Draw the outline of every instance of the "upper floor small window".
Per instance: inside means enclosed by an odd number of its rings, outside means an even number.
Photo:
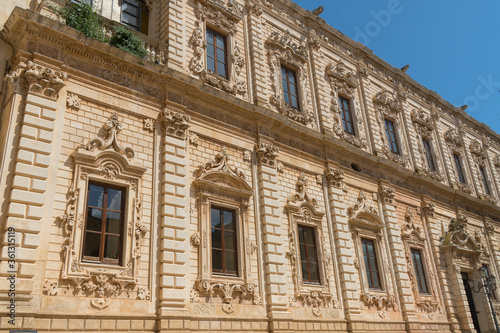
[[[456,153],[454,153],[453,156],[457,172],[459,180],[461,183],[465,184],[467,183],[464,172],[460,155],[459,155]]]
[[[428,139],[423,138],[422,140],[426,158],[429,169],[433,171],[436,171],[436,168],[434,158],[432,151],[432,148],[430,143]]]
[[[415,277],[418,287],[420,293],[423,294],[429,294],[429,290],[426,278],[425,273],[422,257],[422,253],[421,250],[417,249],[411,249],[411,253],[412,259],[414,266]]]
[[[392,153],[397,154],[399,155],[400,153],[395,126],[394,122],[388,119],[385,119],[385,129],[389,145],[389,147]]]
[[[143,0],[122,0],[122,13],[121,22],[126,25],[130,28],[134,30],[138,31],[144,34],[148,34],[148,26],[149,10],[147,6]]]
[[[362,238],[361,241],[367,277],[369,289],[382,289],[381,286],[378,265],[377,255],[375,247],[375,241],[372,239]]]
[[[479,168],[481,175],[482,179],[486,194],[491,195],[491,190],[488,181],[487,172],[484,166],[479,166]]]
[[[226,36],[207,27],[206,30],[206,35],[207,51],[206,55],[207,65],[207,69],[208,71],[221,76],[228,79],[227,49],[227,41]]]
[[[320,277],[318,260],[315,230],[314,228],[302,225],[298,225],[299,243],[301,266],[302,274],[304,282],[315,283],[320,283]]]
[[[281,68],[282,80],[283,92],[285,104],[289,106],[298,110],[300,109],[299,104],[298,91],[296,73],[295,71],[287,67],[282,65]]]
[[[353,120],[351,108],[351,104],[350,100],[344,97],[340,96],[339,95],[339,100],[341,108],[341,112],[343,128],[344,132],[354,135],[355,135],[354,125]]]
[[[85,231],[83,246],[83,260],[91,261],[109,264],[121,264],[124,222],[125,189],[111,185],[89,182],[87,200],[87,205]]]
[[[211,206],[211,233],[212,255],[212,272],[214,273],[237,276],[238,274],[237,242],[236,211],[232,209]]]

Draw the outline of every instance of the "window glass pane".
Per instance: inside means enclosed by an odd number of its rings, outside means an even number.
[[[286,69],[282,66],[281,68],[282,78],[285,82],[286,80]]]
[[[116,212],[109,211],[107,212],[106,221],[106,231],[107,233],[120,234],[120,213]]]
[[[302,260],[301,265],[303,280],[305,281],[309,281],[309,277],[307,261],[303,261]]]
[[[224,63],[218,62],[217,65],[218,74],[224,77],[226,77],[226,71]]]
[[[290,93],[293,95],[297,96],[296,89],[296,88],[295,84],[292,84],[291,82],[290,87]]]
[[[87,230],[98,231],[100,232],[102,227],[102,210],[93,208],[88,208],[87,224],[86,228]]]
[[[213,43],[214,35],[213,31],[209,29],[208,28],[206,32],[207,38],[207,42],[212,43]]]
[[[291,96],[291,106],[294,108],[298,108],[298,104],[297,97],[293,96]]]
[[[119,236],[111,235],[106,235],[105,248],[105,250],[104,257],[110,259],[118,259],[119,257]]]
[[[110,188],[108,190],[108,199],[107,208],[113,210],[121,210],[122,192],[122,191]]]
[[[224,246],[226,250],[235,250],[234,245],[234,232],[229,231],[225,231],[224,234]]]
[[[212,248],[222,249],[221,236],[221,232],[220,230],[212,229]]]
[[[234,230],[234,215],[232,211],[224,211],[223,213],[224,229],[227,230]]]
[[[305,229],[306,237],[306,241],[308,245],[313,245],[314,243],[314,230],[310,228],[306,228],[308,229]]]
[[[316,254],[316,250],[315,246],[309,246],[307,247],[308,253],[308,258],[309,262],[317,262]]]
[[[100,238],[100,234],[98,233],[87,232],[85,237],[84,256],[95,257],[99,258]]]
[[[235,252],[227,252],[226,250],[225,255],[225,270],[231,272],[235,272],[236,270],[236,263]]]
[[[317,282],[319,281],[318,268],[317,263],[309,263],[310,273],[311,278],[311,282]]]
[[[375,288],[380,288],[380,284],[378,276],[379,275],[375,272],[373,272],[372,281],[372,286],[370,287]]]
[[[221,62],[225,62],[225,50],[223,49],[219,49],[218,47],[217,52],[217,60]]]
[[[305,260],[306,258],[306,247],[303,245],[299,245],[300,257],[301,260]]]
[[[218,48],[225,49],[225,37],[220,35],[216,35],[216,43]]]
[[[218,209],[212,208],[211,211],[211,227],[220,229],[221,228],[220,221],[220,212]]]
[[[104,189],[103,187],[95,185],[90,185],[89,188],[88,200],[88,204],[89,206],[102,208],[103,207]]]
[[[219,250],[212,249],[212,269],[221,271],[222,269],[222,252],[223,251]]]
[[[215,72],[215,60],[211,58],[207,58],[207,69],[212,72]]]
[[[210,43],[207,43],[207,56],[215,57],[215,50],[214,46]]]
[[[287,81],[283,79],[282,82],[282,84],[284,92],[288,92],[288,88]]]
[[[289,99],[289,94],[287,93],[285,93],[284,96],[285,103],[289,105],[290,104]]]
[[[305,243],[304,234],[304,229],[300,226],[298,226],[299,240],[299,242],[303,244]]]
[[[295,72],[293,70],[289,70],[287,71],[288,73],[289,81],[294,84],[295,84]]]

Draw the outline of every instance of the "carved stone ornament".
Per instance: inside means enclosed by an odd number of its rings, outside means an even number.
[[[259,164],[264,164],[273,167],[276,165],[276,159],[279,155],[278,156],[279,150],[279,148],[274,146],[270,144],[263,143],[259,143],[259,144],[255,146],[256,156],[257,154],[257,160]]]
[[[263,10],[261,6],[260,5],[260,1],[258,0],[246,0],[246,6],[247,10],[250,15],[261,16],[263,12]]]
[[[118,136],[123,129],[123,125],[118,121],[118,116],[116,111],[106,122],[103,127],[106,132],[107,132],[105,138],[103,139],[98,136],[91,139],[86,145],[80,144],[77,149],[78,150],[82,149],[90,151],[97,147],[100,150],[104,150],[113,149],[117,152],[121,154],[125,154],[129,159],[133,158],[135,154],[134,150],[128,146],[123,146],[119,144],[117,140]]]
[[[76,109],[80,109],[81,105],[81,100],[79,96],[75,94],[71,93],[68,93],[66,101],[68,106],[73,107]]]
[[[455,129],[449,129],[444,135],[445,140],[450,144],[453,149],[453,150],[457,150],[463,146],[463,141],[462,139]]]
[[[486,167],[487,161],[487,152],[485,148],[483,146],[478,140],[474,140],[471,144],[470,146],[470,150],[472,154],[473,159],[478,166]]]
[[[143,128],[148,131],[151,132],[155,131],[154,130],[155,124],[155,120],[151,118],[147,118],[143,120]]]
[[[189,69],[195,74],[199,75],[202,80],[207,84],[231,94],[241,94],[245,95],[247,91],[247,83],[241,76],[241,72],[245,65],[245,60],[236,41],[235,35],[237,30],[237,26],[242,17],[242,10],[238,4],[233,0],[221,1],[223,0],[197,0],[197,19],[196,26],[190,41],[193,46],[193,57],[190,62]],[[203,33],[206,22],[217,27],[224,32],[230,35],[228,42],[231,60],[230,62],[229,79],[206,70],[205,62],[205,52],[206,44]]]
[[[279,112],[292,120],[303,124],[310,127],[314,127],[314,116],[312,112],[312,105],[308,80],[307,53],[305,46],[295,43],[289,31],[287,31],[283,34],[276,32],[272,32],[266,43],[268,47],[269,61],[271,72],[271,90],[273,93],[270,99],[270,103],[276,107]],[[287,105],[284,100],[282,83],[281,70],[282,65],[288,66],[296,71],[300,98],[298,108],[293,108]]]
[[[383,310],[383,309],[387,310],[391,307],[395,312],[397,309],[397,304],[396,300],[394,296],[385,296],[373,293],[365,292],[367,293],[361,293],[360,298],[363,307],[370,308],[375,308],[378,310]]]
[[[180,138],[185,138],[187,129],[190,127],[189,123],[191,118],[187,115],[165,108],[162,113],[161,121],[166,134],[172,136]]]
[[[419,235],[420,235],[420,229],[414,222],[414,214],[413,210],[409,207],[407,207],[405,214],[405,222],[402,229],[402,233],[404,234],[408,234],[415,233]]]
[[[65,82],[64,82],[67,78],[67,74],[52,69],[38,64],[31,61],[28,61],[24,75],[28,83],[28,88],[30,92],[43,95],[54,99],[58,98],[60,89],[65,86]]]
[[[311,198],[307,193],[308,189],[308,180],[304,173],[302,172],[299,176],[296,183],[296,193],[288,198],[288,202],[291,202],[296,203],[301,201],[305,201],[312,204],[313,206],[317,206],[317,201],[315,198]]]
[[[338,92],[351,98],[354,97],[356,90],[358,86],[357,76],[355,72],[349,71],[346,67],[343,61],[341,59],[335,64],[331,63],[327,65],[325,72],[330,81],[331,84]]]
[[[385,186],[381,186],[379,190],[379,193],[384,203],[389,204],[393,204],[393,200],[395,196],[395,192],[394,188],[392,188]]]
[[[366,216],[370,216],[375,217],[379,220],[379,215],[377,210],[373,206],[368,204],[367,202],[367,198],[363,190],[361,190],[358,196],[357,202],[352,206],[348,208],[348,214],[349,218],[354,219],[352,218],[357,218],[364,215]]]
[[[448,229],[441,243],[441,247],[445,250],[447,255],[446,258],[458,264],[469,263],[475,263],[484,252],[482,244],[478,243],[475,238],[469,234],[466,228],[468,223],[468,219],[466,215],[462,213],[459,213],[458,218],[451,218]]]
[[[199,137],[196,133],[190,132],[189,137],[189,143],[193,145],[198,145],[199,143]]]
[[[393,93],[387,90],[378,93],[374,96],[373,101],[376,109],[382,114],[386,117],[394,117],[394,114],[398,114],[401,110],[401,108],[398,102]]]
[[[494,159],[494,163],[495,167],[500,168],[500,155],[497,155]]]
[[[214,282],[207,280],[196,280],[196,288],[200,295],[205,295],[210,297],[214,297],[218,295],[222,298],[222,309],[225,313],[230,314],[234,313],[235,307],[232,300],[236,297],[242,299],[251,299],[254,301],[260,299],[260,295],[256,292],[254,284],[248,283],[243,284],[239,283],[223,282]]]
[[[240,171],[237,167],[228,165],[228,162],[230,158],[226,151],[226,147],[223,147],[219,153],[215,156],[214,160],[207,162],[200,167],[199,172],[200,177],[206,174],[211,173],[227,173],[235,177],[245,180],[245,176],[242,171]]]
[[[433,202],[424,200],[422,203],[422,207],[427,217],[434,218],[435,216],[435,203]]]
[[[344,171],[338,168],[335,168],[330,166],[326,168],[325,172],[327,181],[328,181],[328,186],[340,188],[342,188],[344,176]]]
[[[411,118],[416,130],[416,132],[424,137],[429,138],[432,136],[432,132],[434,131],[434,126],[433,121],[431,115],[428,114],[421,109],[417,110],[413,110],[411,114]]]

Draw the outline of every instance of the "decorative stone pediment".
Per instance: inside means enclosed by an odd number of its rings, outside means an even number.
[[[135,152],[131,147],[127,146],[122,146],[118,141],[118,136],[123,129],[123,125],[118,121],[118,116],[116,111],[106,122],[103,127],[106,132],[106,134],[104,138],[97,136],[91,139],[86,145],[82,144],[78,146],[77,150],[84,150],[91,151],[97,148],[100,150],[107,150],[112,149],[120,154],[124,154],[130,159],[135,156]]]
[[[463,141],[462,139],[455,129],[449,129],[444,135],[445,139],[453,150],[459,150],[463,145]]]
[[[304,173],[302,172],[298,178],[296,184],[296,193],[288,198],[288,203],[293,203],[304,202],[308,203],[314,207],[317,207],[317,200],[314,198],[310,197],[308,193],[307,194],[308,188],[308,180]]]
[[[295,42],[288,29],[283,35],[279,32],[272,32],[270,36],[267,41],[268,44],[276,47],[286,52],[286,53],[291,52],[290,56],[296,57],[300,59],[300,61],[305,61],[308,59],[308,55],[306,47]]]
[[[486,150],[483,146],[478,140],[474,140],[471,144],[470,146],[470,150],[472,154],[474,161],[480,166],[486,167],[487,158],[487,154]]]
[[[197,13],[199,21],[207,21],[219,28],[232,34],[236,33],[236,25],[242,18],[242,8],[233,0],[197,0]]]
[[[370,228],[374,228],[379,229],[383,227],[383,224],[381,220],[378,212],[376,208],[371,205],[367,202],[367,198],[363,190],[361,190],[358,196],[357,202],[352,206],[348,207],[348,214],[350,222],[355,222],[356,224],[360,224]]]
[[[58,98],[60,89],[65,86],[65,82],[64,82],[67,78],[67,74],[52,69],[35,63],[31,61],[28,61],[24,75],[28,83],[30,93],[31,92],[40,94],[56,99]]]
[[[270,144],[262,143],[257,144],[255,147],[257,158],[257,160],[259,164],[265,164],[269,166],[274,167],[276,163],[276,159],[279,155],[278,156],[279,150],[279,148],[274,146]]]
[[[355,72],[349,71],[342,60],[338,60],[337,64],[330,63],[326,68],[325,73],[329,77],[331,85],[340,93],[346,95],[350,97],[353,97],[358,86],[357,76]]]
[[[148,168],[132,163],[121,154],[113,150],[97,151],[78,150],[71,153],[76,163],[82,166],[91,167],[96,167],[100,169],[103,176],[108,179],[116,179],[118,175],[129,175],[141,177]]]
[[[373,102],[377,110],[382,113],[386,117],[395,117],[394,115],[400,113],[401,109],[397,100],[393,93],[387,90],[378,93],[373,97]]]
[[[448,230],[442,242],[441,246],[445,248],[451,248],[457,253],[464,253],[470,255],[480,255],[483,251],[481,248],[480,244],[477,243],[474,237],[469,234],[466,229],[467,223],[467,216],[463,214],[459,214],[459,218],[452,218],[449,223]]]
[[[432,137],[432,133],[434,129],[434,126],[431,115],[427,114],[423,110],[419,109],[420,110],[414,110],[411,114],[411,118],[417,132],[417,133],[426,138],[430,138]]]

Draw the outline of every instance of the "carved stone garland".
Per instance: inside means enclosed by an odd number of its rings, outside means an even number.
[[[377,93],[373,99],[374,105],[379,114],[380,130],[380,135],[383,142],[382,153],[389,159],[404,167],[407,167],[409,163],[409,159],[405,152],[405,147],[404,142],[402,139],[402,132],[400,128],[398,136],[397,138],[400,150],[400,154],[393,153],[390,149],[388,140],[385,131],[385,119],[388,119],[392,121],[397,125],[402,123],[400,120],[401,107],[394,94],[386,90]]]
[[[454,171],[456,181],[453,183],[454,187],[460,189],[468,194],[472,194],[473,192],[472,186],[460,182],[456,168],[454,164],[453,158],[453,154],[457,154],[460,156],[464,156],[463,151],[463,147],[464,145],[463,140],[455,129],[450,129],[443,135],[450,151],[450,155],[452,167],[450,168]],[[466,175],[466,169],[468,168],[463,168],[463,171]]]
[[[194,74],[199,75],[205,83],[234,95],[238,93],[244,95],[247,93],[247,83],[241,76],[241,72],[245,65],[245,61],[240,49],[236,42],[237,25],[242,20],[242,11],[239,5],[233,0],[224,1],[216,0],[196,0],[197,6],[196,12],[197,18],[196,26],[190,41],[193,46],[193,57],[190,62],[189,68]],[[230,57],[229,80],[223,77],[211,72],[206,69],[205,61],[206,43],[204,34],[206,23],[216,27],[229,36],[228,41],[229,49],[227,53]]]
[[[435,140],[433,140],[434,126],[432,116],[427,114],[423,110],[419,109],[420,110],[415,110],[411,113],[411,117],[415,130],[420,137],[420,140],[418,140],[418,151],[420,154],[421,164],[422,168],[421,171],[432,178],[440,182],[444,180],[439,170],[443,170],[439,156],[433,153],[437,151],[436,149]],[[427,162],[426,151],[425,147],[423,145],[423,139],[427,140],[432,144],[433,150],[432,154],[435,162],[436,167],[436,171],[430,169]]]
[[[357,105],[355,97],[358,84],[356,73],[348,70],[342,60],[338,60],[337,64],[330,63],[326,68],[325,72],[327,77],[329,78],[332,89],[332,105],[331,110],[334,115],[334,120],[333,131],[342,139],[359,148],[366,148],[367,146],[361,111]],[[356,130],[359,137],[345,132],[343,128],[341,111],[341,107],[338,102],[341,95],[350,99],[352,104],[352,108],[355,113],[355,119],[357,123]]]
[[[435,275],[429,272],[429,269],[432,265],[430,257],[425,250],[425,239],[420,229],[414,222],[414,211],[408,206],[405,215],[405,222],[402,227],[402,238],[405,245],[405,253],[408,269],[408,273],[412,284],[412,288],[417,308],[420,312],[427,313],[430,319],[433,319],[437,313],[442,313],[442,308],[439,303],[437,291],[437,285]],[[414,270],[414,266],[411,254],[411,249],[419,249],[424,255],[426,268],[425,272],[429,290],[433,292],[427,294],[421,294],[419,290]]]
[[[102,127],[107,131],[104,138],[96,136],[86,144],[80,144],[77,149],[72,155],[75,165],[72,182],[68,191],[68,200],[65,213],[59,216],[60,225],[63,230],[64,241],[62,247],[63,263],[61,273],[61,279],[57,282],[47,281],[46,294],[55,295],[60,291],[56,288],[62,284],[66,284],[68,291],[72,286],[74,295],[84,295],[92,298],[90,305],[100,311],[110,305],[112,297],[116,297],[125,294],[126,298],[135,293],[139,299],[144,299],[149,292],[146,286],[137,286],[141,242],[147,231],[145,226],[142,222],[142,201],[140,197],[140,180],[147,168],[135,164],[131,161],[136,152],[130,147],[120,145],[117,139],[122,127],[115,112]],[[108,178],[124,184],[128,192],[126,205],[134,209],[126,210],[130,213],[125,217],[129,222],[124,234],[122,266],[112,267],[80,262],[81,254],[83,249],[84,217],[86,213],[85,196],[80,193],[86,193],[89,179],[94,179],[105,183]]]
[[[290,260],[292,267],[292,276],[294,283],[295,295],[291,298],[289,303],[291,307],[311,307],[314,315],[319,317],[323,313],[322,309],[331,307],[336,308],[340,308],[340,303],[333,297],[334,293],[334,286],[330,276],[330,266],[332,259],[325,246],[326,242],[324,238],[322,222],[324,214],[318,210],[316,199],[310,197],[308,193],[308,180],[302,172],[296,183],[296,193],[290,196],[285,207],[288,215],[289,225],[289,250],[286,255]],[[318,249],[318,255],[322,264],[320,266],[321,285],[316,286],[304,284],[302,277],[300,263],[300,253],[296,250],[300,247],[296,236],[297,224],[301,224],[310,226],[314,228],[316,233]]]
[[[268,47],[269,58],[269,62],[271,70],[271,82],[273,94],[270,99],[270,103],[276,107],[278,111],[292,120],[314,128],[314,116],[312,112],[312,106],[309,86],[308,82],[307,55],[307,49],[302,45],[295,43],[289,31],[287,31],[283,34],[276,32],[272,32],[266,43]],[[288,66],[296,71],[298,82],[297,86],[299,97],[299,103],[300,111],[287,105],[284,100],[281,73],[281,65]]]
[[[230,158],[224,146],[213,160],[207,162],[200,166],[197,179],[193,182],[197,189],[197,193],[199,224],[199,231],[191,235],[191,243],[199,249],[199,265],[198,278],[193,290],[191,300],[193,302],[200,302],[200,296],[208,296],[210,304],[217,295],[222,297],[222,310],[229,315],[235,311],[234,298],[253,300],[252,304],[261,305],[261,298],[252,279],[251,264],[251,257],[255,250],[255,244],[249,238],[249,200],[253,193],[251,186],[246,182],[244,174],[237,168],[229,164]],[[234,207],[237,217],[238,229],[237,240],[238,246],[237,250],[238,260],[241,265],[238,277],[232,277],[228,279],[223,276],[212,274],[211,263],[210,228],[210,207],[211,203]]]

